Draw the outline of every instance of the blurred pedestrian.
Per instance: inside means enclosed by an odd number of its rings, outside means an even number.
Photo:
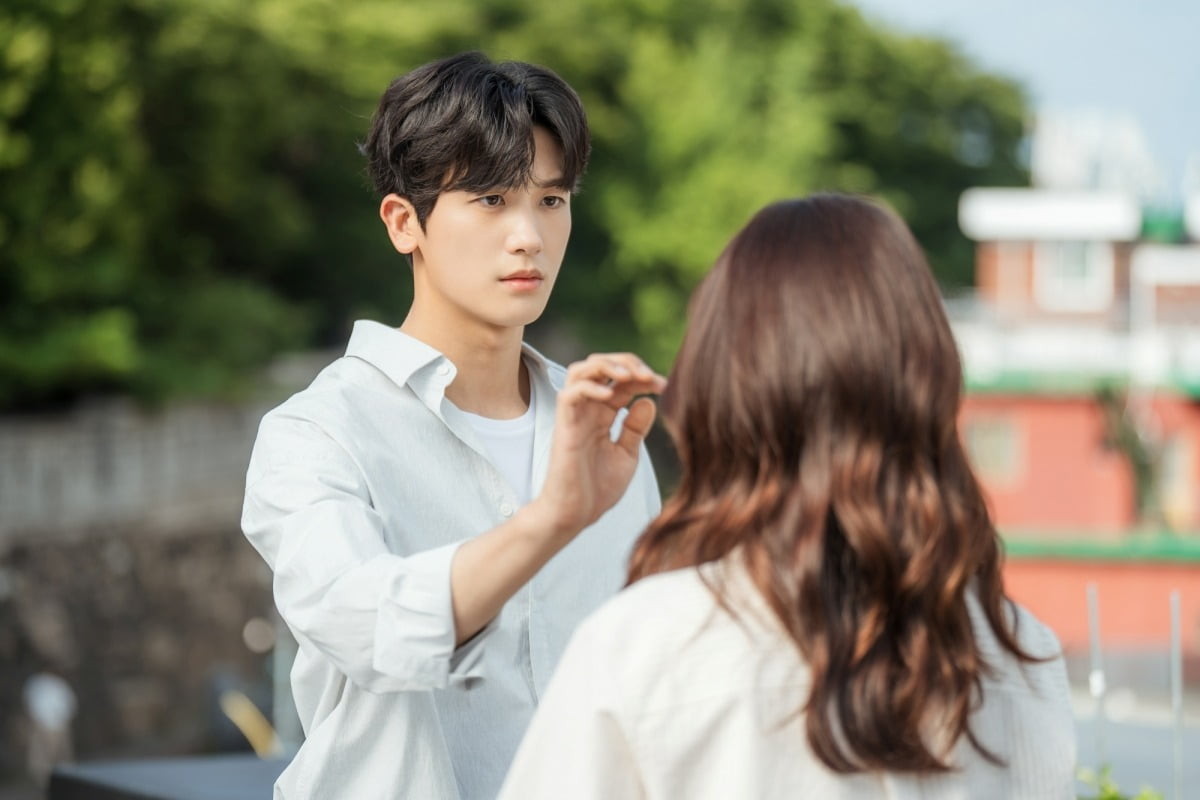
[[[72,721],[76,713],[77,703],[75,692],[63,678],[50,673],[38,672],[27,679],[23,687],[23,699],[30,726],[30,732],[27,756],[27,768],[30,775],[39,787],[45,787],[55,765],[73,760]]]

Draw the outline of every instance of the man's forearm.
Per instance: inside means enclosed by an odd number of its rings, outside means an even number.
[[[643,441],[655,418],[654,402],[640,395],[662,392],[666,382],[633,354],[594,354],[584,361],[572,364],[556,402],[556,423],[546,480],[539,495],[509,521],[460,546],[451,565],[451,590],[456,637],[459,645],[474,636],[498,614],[505,603],[579,532],[594,522],[620,499],[637,470]],[[628,409],[615,440],[611,432],[619,411]]]
[[[463,544],[455,554],[451,567],[451,592],[457,646],[469,639],[485,627],[500,611],[504,604],[524,585],[560,550],[570,541],[575,531],[556,530],[551,515],[544,512],[536,500],[522,508],[507,522]]]

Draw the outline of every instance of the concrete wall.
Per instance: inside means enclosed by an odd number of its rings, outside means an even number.
[[[1106,648],[1133,650],[1167,650],[1170,640],[1169,597],[1174,590],[1180,592],[1182,647],[1192,659],[1200,659],[1200,563],[1145,560],[1113,561],[1078,559],[1021,557],[1008,559],[1005,569],[1006,587],[1013,598],[1024,605],[1055,631],[1066,650],[1086,653],[1089,647],[1087,585],[1093,582],[1097,588],[1100,611],[1100,638]]]
[[[185,406],[156,413],[137,410],[131,403],[102,404],[64,417],[0,419],[0,543],[39,537],[70,537],[98,529],[119,530],[134,528],[161,532],[211,526],[236,528],[250,449],[265,406]]]
[[[1018,393],[973,393],[966,398],[960,422],[969,453],[987,495],[998,528],[1038,538],[1064,536],[1120,538],[1137,522],[1133,476],[1121,452],[1105,444],[1108,435],[1102,411],[1094,398],[1085,394],[1024,394]],[[1147,424],[1161,447],[1159,502],[1168,524],[1179,530],[1200,529],[1200,405],[1191,398],[1160,391],[1148,402]]]
[[[1105,447],[1106,430],[1101,410],[1091,397],[982,394],[972,394],[965,401],[960,424],[977,473],[984,486],[996,525],[1003,530],[1036,530],[1041,535],[1097,535],[1118,536],[1135,521],[1133,482],[1126,462],[1118,451]]]
[[[1185,704],[1195,714],[1200,698],[1195,689],[1200,679],[1200,562],[1021,557],[1008,559],[1005,568],[1005,587],[1013,599],[1027,608],[1056,633],[1064,649],[1069,676],[1076,686],[1086,686],[1093,667],[1087,595],[1089,583],[1096,586],[1099,611],[1099,647],[1108,689],[1149,707],[1170,708],[1170,595],[1175,591],[1180,592],[1182,652]]]

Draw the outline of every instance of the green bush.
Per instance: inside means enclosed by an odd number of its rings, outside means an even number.
[[[1164,800],[1163,795],[1149,787],[1144,787],[1135,795],[1130,795],[1123,793],[1111,778],[1111,767],[1105,765],[1098,772],[1081,767],[1078,774],[1078,779],[1096,790],[1097,794],[1079,798],[1081,800]]]

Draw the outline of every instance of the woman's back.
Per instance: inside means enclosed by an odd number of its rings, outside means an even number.
[[[1002,546],[957,431],[963,388],[961,361],[939,292],[919,245],[898,215],[868,200],[842,195],[819,195],[770,205],[757,213],[726,247],[690,301],[688,328],[660,404],[681,465],[678,487],[639,539],[630,560],[628,592],[597,613],[559,666],[556,688],[546,696],[515,768],[512,797],[767,798],[771,797],[1068,798],[1073,788],[1074,734],[1059,647],[1051,634],[1025,613],[1015,614],[1003,591]],[[703,582],[712,564],[728,565],[729,581]]]
[[[675,798],[911,798],[925,800],[960,798],[1073,798],[1075,751],[1066,675],[1062,659],[1023,664],[999,647],[971,592],[967,600],[980,649],[996,674],[983,680],[983,701],[971,717],[971,730],[1006,766],[991,764],[963,737],[949,759],[955,770],[940,774],[836,774],[811,753],[800,710],[808,696],[808,672],[797,651],[739,567],[707,565],[701,568],[710,579],[728,578],[722,587],[737,616],[721,608],[697,569],[681,569],[643,579],[601,608],[577,632],[513,766],[504,798],[566,797]],[[1017,639],[1030,654],[1056,656],[1060,650],[1054,635],[1028,613],[1018,610]]]

